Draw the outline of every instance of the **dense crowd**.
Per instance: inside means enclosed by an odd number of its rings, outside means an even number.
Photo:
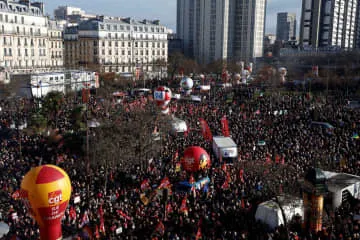
[[[189,129],[184,136],[168,134],[160,153],[152,157],[146,169],[136,165],[125,169],[119,165],[112,166],[110,170],[100,164],[91,166],[89,176],[84,170],[86,166],[83,157],[51,145],[43,135],[29,134],[19,129],[19,124],[30,118],[33,101],[21,99],[0,101],[1,146],[0,157],[1,220],[10,225],[10,231],[4,239],[38,239],[39,233],[36,223],[28,214],[21,201],[14,199],[13,194],[20,186],[22,177],[32,167],[46,163],[57,164],[69,174],[72,184],[72,197],[63,219],[63,234],[66,239],[253,239],[360,239],[360,221],[353,218],[360,210],[356,201],[345,204],[335,211],[329,210],[324,218],[324,227],[322,232],[314,233],[301,230],[301,221],[292,221],[286,226],[270,229],[264,224],[255,220],[255,212],[258,204],[281,194],[301,195],[298,181],[309,168],[316,166],[329,170],[359,175],[360,141],[351,137],[360,131],[360,111],[347,108],[347,102],[343,97],[334,95],[327,97],[305,93],[276,92],[250,87],[232,89],[217,89],[202,95],[203,102],[198,103],[187,101],[173,101],[170,106],[171,114],[186,121]],[[200,128],[199,117],[206,120],[214,136],[221,135],[221,119],[225,114],[228,118],[231,136],[238,145],[239,156],[232,165],[225,166],[216,162],[211,143],[203,138]],[[178,163],[185,147],[194,145],[203,147],[210,155],[213,163],[210,169],[192,175],[178,169]],[[187,181],[192,177],[196,180],[209,177],[211,183],[204,189],[186,192],[176,189],[176,182]],[[72,105],[73,99],[67,99],[58,117],[60,133],[71,128],[71,124],[65,117]],[[311,128],[311,121],[321,121],[331,123],[335,128],[332,133],[320,128]],[[99,115],[109,115],[94,98],[89,104],[94,106]],[[171,186],[161,187],[167,177]],[[149,100],[147,104],[155,104]]]

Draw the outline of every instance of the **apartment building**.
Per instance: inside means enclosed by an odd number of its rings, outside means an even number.
[[[32,3],[28,0],[23,0],[16,2],[4,0],[0,0],[0,61],[2,65],[12,73],[19,73],[40,72],[58,69],[62,67],[63,63],[61,29],[49,21],[48,17],[44,16],[44,4],[37,2]],[[51,49],[51,45],[56,46]]]
[[[285,42],[292,41],[296,40],[296,14],[294,13],[283,12],[277,14],[276,36],[276,40]]]
[[[168,32],[166,27],[162,26],[159,21],[147,21],[149,20],[137,21],[130,18],[110,17],[100,16],[95,19],[91,19],[81,22],[76,26],[67,27],[64,32],[65,56],[65,66],[68,68],[77,68],[82,67],[101,72],[131,73],[134,75],[141,75],[146,78],[166,75],[166,65],[168,54],[168,42],[167,38]]]
[[[300,33],[300,45],[305,48],[310,47],[316,49],[326,47],[338,47],[342,49],[351,49],[355,47],[356,30],[358,6],[358,0],[329,0],[325,1],[319,0],[303,0],[302,7]]]

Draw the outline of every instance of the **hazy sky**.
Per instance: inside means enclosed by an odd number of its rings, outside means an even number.
[[[79,7],[89,13],[101,14],[113,16],[133,17],[138,20],[147,19],[159,19],[162,24],[176,31],[176,0],[74,0],[44,0],[46,12],[53,16],[53,11],[57,6],[64,5]],[[277,12],[293,12],[297,14],[298,24],[299,20],[302,0],[267,0],[266,33],[275,33],[276,25],[276,16]]]

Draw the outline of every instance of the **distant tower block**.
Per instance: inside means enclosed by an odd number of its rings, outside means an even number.
[[[313,168],[308,171],[305,177],[304,181],[302,185],[303,193],[304,215],[304,228],[311,231],[316,233],[322,230],[323,207],[324,203],[324,196],[327,192],[326,187],[326,178],[322,170],[317,168]]]

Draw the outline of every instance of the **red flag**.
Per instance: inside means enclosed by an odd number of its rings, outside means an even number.
[[[195,183],[195,180],[192,174],[191,175],[189,181],[190,185],[191,184]]]
[[[100,205],[98,210],[98,214],[102,217],[104,214],[103,208],[102,205]]]
[[[227,177],[225,181],[222,185],[221,188],[224,189],[228,189],[229,187],[229,182]]]
[[[71,220],[76,219],[76,212],[72,206],[71,205],[69,212],[70,219],[73,219]]]
[[[159,186],[158,185],[158,189],[164,188],[168,188],[171,184],[168,177],[164,177],[161,182]]]
[[[244,170],[242,169],[240,169],[239,173],[239,177],[242,183],[243,181],[244,183]]]
[[[202,118],[199,119],[201,126],[202,132],[204,139],[211,142],[212,140],[212,134],[210,129],[206,121]]]
[[[202,239],[202,234],[201,229],[199,226],[196,236],[195,240],[196,239],[197,240]]]
[[[83,88],[82,91],[82,102],[84,103],[88,103],[90,94],[90,89],[86,88]]]
[[[130,217],[126,214],[120,210],[117,210],[117,213],[125,219],[129,221],[131,220],[131,217]]]
[[[280,156],[276,154],[275,159],[275,161],[278,165],[280,162]]]
[[[146,179],[142,181],[141,186],[141,190],[144,191],[150,188],[149,180],[147,179]]]
[[[270,154],[267,154],[266,159],[266,163],[269,164],[271,163],[271,159]]]
[[[95,233],[94,234],[96,239],[100,239],[100,235],[98,226],[96,224]]]
[[[245,203],[243,197],[241,200],[241,208],[245,209],[243,208],[245,208]]]
[[[182,201],[180,208],[180,212],[184,213],[186,215],[188,214],[187,201],[187,196],[185,196]]]
[[[224,137],[229,137],[230,135],[228,124],[228,121],[225,114],[221,119],[222,133]]]
[[[157,232],[162,236],[163,236],[165,232],[165,227],[164,225],[160,220],[155,229],[155,232]]]
[[[105,234],[105,230],[104,219],[102,216],[100,219],[100,222],[99,231]]]
[[[221,168],[223,172],[224,171],[226,174],[227,172],[227,167],[226,163],[224,163]]]
[[[111,169],[110,174],[110,176],[109,177],[112,182],[114,181],[113,171]]]
[[[85,210],[85,214],[84,212],[82,219],[82,223],[80,224],[85,225],[88,223],[89,223],[89,219],[88,214]]]
[[[14,200],[18,200],[21,196],[20,195],[20,190],[16,190],[16,191],[12,193],[12,197]]]

